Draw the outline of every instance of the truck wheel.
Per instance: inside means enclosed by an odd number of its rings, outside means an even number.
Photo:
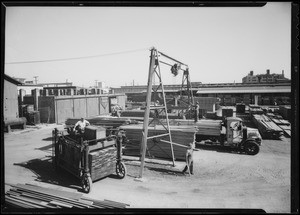
[[[127,173],[126,167],[124,163],[122,162],[117,162],[116,169],[117,176],[121,179],[125,177]]]
[[[252,141],[248,142],[247,142],[244,147],[245,152],[249,155],[255,155],[259,153],[260,148],[258,144]]]
[[[82,188],[83,192],[88,193],[92,190],[92,180],[90,176],[84,176],[82,180]]]

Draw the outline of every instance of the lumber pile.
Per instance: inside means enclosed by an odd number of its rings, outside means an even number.
[[[106,126],[115,127],[113,128],[118,127],[125,124],[130,124],[131,122],[131,120],[127,118],[121,118],[108,116],[102,117],[104,116],[100,116],[98,117],[94,117],[86,118],[86,119],[91,125]],[[79,118],[67,118],[65,122],[65,125],[68,126],[73,126],[81,119]]]
[[[281,137],[283,134],[283,130],[277,125],[267,116],[263,114],[262,115],[254,114],[253,113],[252,118],[253,122],[257,127],[260,133],[263,138],[277,139]]]
[[[132,120],[134,120],[143,121],[144,119],[145,110],[126,110],[121,112],[121,117],[127,117]],[[168,114],[168,118],[171,119],[178,119],[181,117],[177,115],[179,114],[169,113]],[[159,117],[162,119],[164,119],[167,117],[164,115],[164,111],[163,113],[161,113]],[[150,118],[151,120],[154,116],[154,112],[152,111],[150,111]]]
[[[257,114],[263,114],[264,113],[263,109],[259,106],[251,105],[249,105],[249,111],[250,115]]]
[[[268,113],[267,116],[277,125],[282,129],[287,136],[291,136],[291,126],[290,122],[282,118],[282,116],[273,114],[274,113]]]
[[[177,160],[185,160],[186,151],[190,144],[190,143],[194,143],[196,128],[189,126],[170,126],[172,142],[185,146],[185,147],[180,146],[173,144],[174,158]],[[141,151],[142,133],[143,125],[128,125],[120,127],[126,131],[127,143],[123,151],[124,155],[135,156],[141,156]],[[165,136],[152,139],[148,139],[147,144],[146,156],[150,158],[172,159],[172,154],[171,147],[170,143],[166,143],[162,141],[169,141],[169,136]],[[148,137],[151,136],[159,135],[167,133],[165,129],[161,126],[149,127],[148,133]]]
[[[145,111],[146,110],[123,110],[125,111],[121,111],[121,117],[144,117]],[[150,113],[150,117],[153,117],[153,113],[152,116]]]
[[[37,185],[25,184],[17,184],[15,185],[11,184],[8,186],[12,187],[5,193],[5,202],[8,208],[19,208],[50,209],[59,209],[72,208],[89,209],[122,208],[126,208],[128,204],[106,200],[102,200],[102,201],[84,197],[81,193],[73,191],[67,191],[49,188],[42,187]]]
[[[216,119],[220,118],[218,117],[216,112],[207,111],[204,116],[206,117],[204,118],[211,119]]]
[[[198,129],[197,133],[198,135],[215,136],[220,136],[221,132],[221,120],[199,120],[196,124]]]
[[[110,147],[95,151],[89,153],[89,159],[88,157],[89,163],[89,167],[91,175],[92,181],[94,181],[107,176],[116,172],[116,166],[117,152],[117,148],[113,146]]]
[[[279,127],[283,130],[286,135],[290,137],[291,135],[291,126],[289,125],[279,125]]]

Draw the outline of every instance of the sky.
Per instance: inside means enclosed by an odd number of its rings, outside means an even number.
[[[271,73],[280,73],[284,70],[285,77],[291,78],[291,2],[272,2],[262,7],[201,7],[197,8],[189,7],[18,7],[14,6],[6,7],[5,38],[5,73],[11,77],[24,78],[29,81],[33,80],[36,75],[38,83],[55,82],[72,82],[76,86],[89,87],[100,81],[111,87],[135,85],[146,85],[148,77],[151,47],[155,47],[159,51],[188,65],[192,82],[213,83],[241,83],[243,77],[253,70],[254,74],[264,74],[268,68]],[[164,84],[181,84],[181,76],[172,77],[169,66],[161,64],[160,68]],[[160,56],[160,60],[167,60]]]

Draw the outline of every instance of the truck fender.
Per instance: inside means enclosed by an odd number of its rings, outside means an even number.
[[[238,146],[238,148],[242,149],[245,145],[247,143],[251,141],[255,141],[252,139],[247,139],[245,140],[240,142]]]

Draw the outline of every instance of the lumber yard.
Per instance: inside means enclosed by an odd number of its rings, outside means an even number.
[[[146,92],[138,95],[121,93],[101,94],[88,94],[85,90],[76,95],[72,89],[64,90],[35,89],[32,96],[25,96],[20,91],[18,108],[14,111],[20,111],[19,117],[14,119],[6,116],[4,123],[6,130],[6,141],[10,141],[15,133],[26,135],[25,129],[31,132],[40,126],[50,126],[43,141],[52,142],[46,147],[38,147],[45,157],[41,159],[35,159],[19,162],[6,162],[17,168],[27,168],[38,174],[39,184],[25,183],[12,183],[16,179],[6,181],[5,208],[9,210],[16,208],[60,209],[65,208],[98,209],[125,209],[129,207],[140,207],[133,202],[139,200],[121,194],[130,185],[142,192],[159,189],[147,182],[147,178],[158,180],[174,180],[179,184],[195,179],[201,181],[201,177],[206,177],[202,171],[210,168],[205,163],[218,161],[210,158],[212,151],[223,152],[216,156],[220,164],[230,156],[243,155],[237,162],[250,162],[261,159],[266,155],[265,144],[269,147],[273,141],[280,146],[280,141],[289,143],[291,132],[290,105],[258,105],[258,96],[252,101],[246,96],[247,100],[228,104],[232,97],[225,97],[221,99],[217,96],[205,97],[199,96],[192,83],[188,65],[152,47],[150,51],[150,62]],[[182,76],[182,83],[176,93],[166,93],[161,74],[160,65],[164,64],[170,68],[166,71],[175,76]],[[245,176],[250,177],[255,168],[265,169],[256,161],[250,172],[245,170]],[[229,166],[219,171],[224,175],[233,173]],[[15,85],[21,84],[7,76],[7,81]],[[38,169],[42,166],[52,173],[45,178],[45,170]],[[165,192],[174,195],[178,192],[169,190]],[[32,104],[24,103],[30,97]],[[198,188],[193,188],[195,194],[200,192]],[[151,175],[149,171],[161,172]],[[160,80],[158,84],[154,83],[154,79]],[[196,186],[196,181],[188,186]],[[101,186],[108,185],[107,190]],[[133,185],[140,182],[144,185]],[[140,100],[134,102],[136,96]],[[7,110],[6,115],[12,112]],[[178,175],[184,176],[178,179]],[[126,200],[130,199],[130,205]],[[160,175],[163,173],[169,176]]]

